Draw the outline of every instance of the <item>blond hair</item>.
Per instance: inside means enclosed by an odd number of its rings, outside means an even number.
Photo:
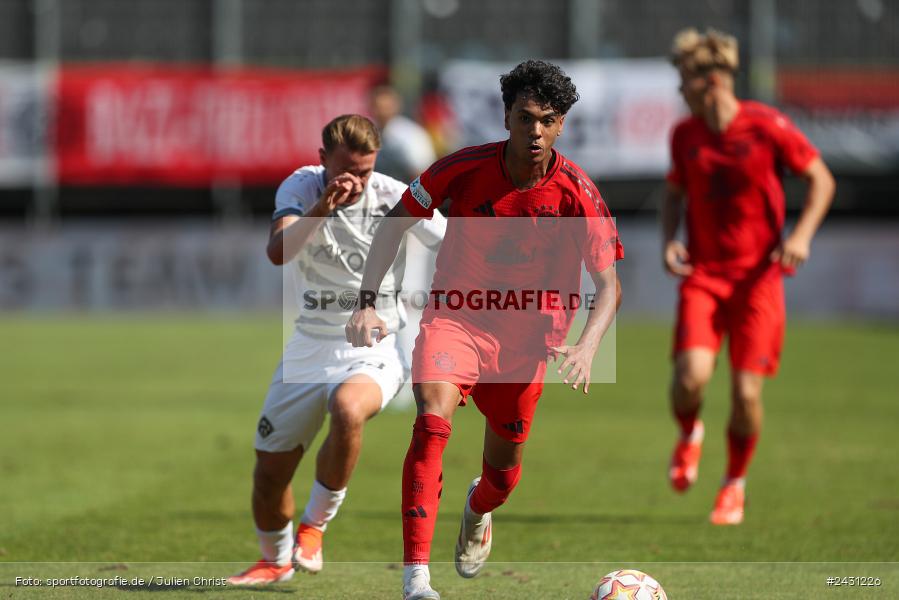
[[[379,132],[371,120],[363,116],[355,114],[348,114],[337,117],[329,122],[322,131],[322,142],[324,150],[329,153],[339,146],[343,145],[353,152],[368,154],[379,150],[381,146],[381,140]]]
[[[726,70],[732,73],[736,71],[739,65],[738,42],[734,36],[712,29],[707,29],[705,33],[701,34],[694,28],[689,28],[680,31],[674,38],[671,51],[671,61],[673,65],[680,69],[693,72],[701,72],[716,69]]]

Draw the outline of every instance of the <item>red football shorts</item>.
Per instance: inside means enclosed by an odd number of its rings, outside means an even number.
[[[471,324],[437,316],[430,316],[426,313],[420,324],[420,331],[415,343],[412,365],[412,384],[434,381],[447,381],[457,386],[462,396],[461,405],[465,406],[467,396],[471,396],[493,431],[502,438],[514,442],[524,442],[527,438],[539,398],[542,392],[546,366],[546,354],[526,353],[520,348],[503,348],[496,337]]]
[[[684,279],[680,285],[679,303],[673,350],[675,356],[682,351],[692,348],[707,348],[717,353],[726,334],[729,338],[729,355],[732,369],[748,371],[770,376],[777,372],[783,341],[786,317],[783,282],[781,275],[770,271],[761,276],[737,281],[696,273]]]

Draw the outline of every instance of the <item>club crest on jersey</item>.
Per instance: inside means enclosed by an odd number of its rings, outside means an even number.
[[[448,372],[454,369],[456,365],[455,361],[452,355],[444,351],[440,351],[432,355],[436,367],[441,371]]]
[[[410,185],[410,192],[414,199],[425,209],[429,209],[432,203],[432,198],[425,188],[421,184],[419,176]]]
[[[556,225],[561,214],[558,208],[550,205],[541,205],[537,210],[537,224],[540,226],[552,226]]]

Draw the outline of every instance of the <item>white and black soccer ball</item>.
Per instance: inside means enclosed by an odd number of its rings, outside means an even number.
[[[667,600],[667,596],[661,585],[653,578],[645,573],[632,569],[624,569],[614,571],[604,576],[596,586],[589,600]]]

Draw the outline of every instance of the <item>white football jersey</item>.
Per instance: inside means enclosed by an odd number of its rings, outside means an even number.
[[[297,329],[306,335],[322,338],[344,338],[344,328],[355,306],[372,240],[381,218],[397,203],[407,186],[401,182],[375,171],[369,179],[361,198],[354,204],[336,209],[310,238],[289,267],[285,284],[290,280],[298,305]],[[316,204],[326,185],[324,166],[304,166],[286,178],[277,191],[273,221],[288,215],[303,216]],[[397,297],[394,271],[389,269],[381,286],[376,308],[391,332],[396,332],[405,322],[405,312]],[[436,212],[433,219],[421,221],[408,230],[430,249],[436,249],[445,234],[446,220]]]

